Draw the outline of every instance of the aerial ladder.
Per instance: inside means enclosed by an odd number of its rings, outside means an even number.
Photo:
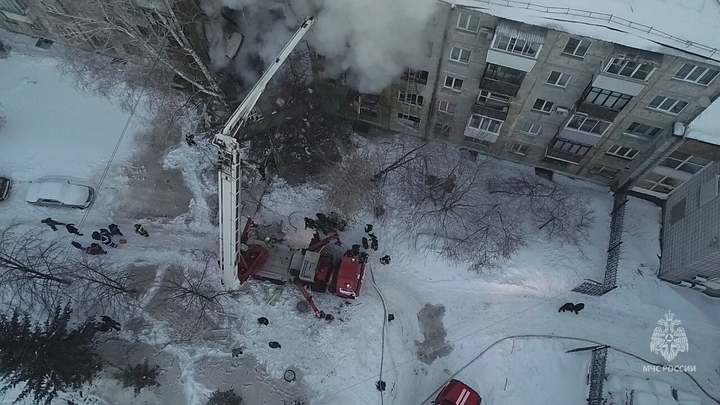
[[[261,95],[272,78],[309,30],[314,23],[314,18],[310,17],[306,20],[280,52],[229,119],[220,133],[215,135],[212,143],[219,148],[218,165],[219,200],[220,264],[222,271],[222,281],[225,288],[229,290],[237,289],[242,284],[238,276],[238,266],[241,258],[241,233],[240,228],[241,206],[241,171],[240,146],[237,140],[237,133],[244,127]]]

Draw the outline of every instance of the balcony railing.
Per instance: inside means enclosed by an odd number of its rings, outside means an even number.
[[[472,112],[480,115],[499,120],[504,121],[507,119],[508,113],[508,106],[501,110],[494,109],[478,103],[474,103],[471,108]]]
[[[482,89],[503,94],[514,97],[516,96],[518,92],[520,87],[519,85],[503,82],[488,77],[484,77],[481,79],[480,88]]]
[[[611,109],[579,100],[576,105],[576,110],[583,113],[593,117],[612,122],[617,116],[619,112]]]
[[[581,162],[584,157],[563,151],[551,148],[550,146],[546,148],[545,156],[551,158],[576,165],[577,165]]]

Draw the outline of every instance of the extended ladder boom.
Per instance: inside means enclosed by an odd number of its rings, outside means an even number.
[[[314,17],[305,21],[281,51],[277,58],[272,62],[227,122],[220,133],[215,136],[213,142],[220,150],[218,161],[219,207],[220,250],[223,286],[230,290],[238,288],[240,284],[238,276],[238,264],[240,260],[240,243],[241,175],[240,146],[235,137],[240,128],[244,126],[254,107],[269,82],[282,64],[292,52],[314,23]]]

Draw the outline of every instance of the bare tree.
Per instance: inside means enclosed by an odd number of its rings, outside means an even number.
[[[593,211],[589,206],[589,200],[576,191],[566,186],[523,171],[519,171],[509,177],[493,177],[487,181],[487,189],[490,194],[504,199],[503,203],[516,205],[520,209],[529,212],[538,229],[544,230],[548,237],[556,238],[566,243],[570,243],[576,246],[589,238],[588,233],[592,225]]]
[[[328,167],[316,178],[319,183],[323,185],[326,191],[324,198],[328,206],[334,211],[347,218],[352,218],[364,209],[373,208],[382,204],[383,200],[382,190],[377,182],[373,181],[374,175],[378,170],[376,163],[368,152],[360,149],[354,149],[338,163]]]
[[[177,263],[170,265],[160,288],[159,293],[165,306],[182,317],[182,326],[193,333],[202,327],[210,325],[217,312],[222,310],[226,300],[229,296],[229,292],[220,288],[216,280],[210,278],[213,271],[210,267],[214,260],[210,254],[204,254],[204,266],[200,268],[187,268]]]
[[[500,204],[489,197],[483,186],[483,173],[488,170],[487,161],[473,162],[463,158],[457,148],[441,143],[434,142],[425,147],[421,156],[405,165],[393,182],[399,186],[402,196],[398,213],[405,216],[406,234],[409,238],[424,233],[435,239],[442,247],[442,252],[448,259],[471,263],[471,269],[478,271],[495,265],[500,261],[508,258],[524,244],[524,235],[521,215],[511,207]]]
[[[35,309],[39,306],[47,310],[54,308],[57,304],[63,288],[69,287],[72,283],[70,268],[64,263],[67,251],[58,241],[45,241],[37,228],[21,233],[16,225],[11,225],[0,231],[0,285],[5,298],[16,307],[27,309]]]
[[[172,81],[176,78],[203,93],[218,100],[224,100],[224,96],[216,80],[207,65],[199,27],[204,17],[198,5],[190,0],[164,0],[160,3],[146,3],[153,8],[139,8],[130,0],[120,0],[109,2],[101,0],[80,0],[63,3],[63,7],[40,0],[46,11],[45,17],[60,38],[70,46],[117,58],[116,63],[129,63],[143,70],[156,66],[169,73]],[[77,70],[87,72],[87,68],[80,66],[85,63],[85,58],[73,61],[72,54],[67,59]]]
[[[132,273],[125,268],[113,268],[109,267],[103,257],[91,257],[84,254],[76,258],[70,259],[73,270],[72,296],[76,304],[76,310],[98,314],[112,315],[124,312],[137,305],[137,285]]]

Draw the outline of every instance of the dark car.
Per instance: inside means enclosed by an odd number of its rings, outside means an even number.
[[[4,177],[0,177],[0,201],[2,201],[6,199],[9,193],[11,186],[11,181],[8,179]]]

